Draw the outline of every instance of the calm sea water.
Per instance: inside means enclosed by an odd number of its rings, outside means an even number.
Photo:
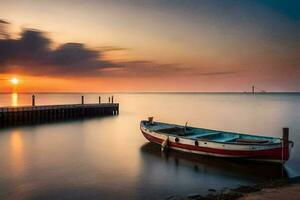
[[[159,146],[148,143],[139,130],[139,121],[153,115],[158,120],[173,123],[183,124],[187,121],[189,125],[240,132],[274,136],[281,136],[282,127],[290,127],[290,137],[295,143],[291,159],[286,164],[284,174],[288,176],[300,176],[300,95],[294,94],[265,94],[261,95],[239,94],[114,94],[116,101],[120,103],[120,115],[108,117],[12,128],[0,130],[0,199],[43,199],[163,199],[171,195],[185,196],[192,193],[199,193],[204,194],[211,188],[219,190],[257,182],[282,176],[282,167],[253,163],[237,162],[207,157],[193,156],[173,151],[161,154]],[[55,104],[80,103],[82,94],[36,94],[37,104]],[[1,94],[0,99],[0,106],[31,105],[31,95],[25,94]],[[84,94],[88,103],[97,102],[99,95],[106,100],[110,94]]]

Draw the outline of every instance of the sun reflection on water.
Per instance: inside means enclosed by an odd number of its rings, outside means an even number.
[[[12,93],[11,98],[11,104],[13,107],[17,107],[18,105],[18,93]]]
[[[11,159],[12,169],[15,175],[18,175],[23,170],[24,166],[24,160],[23,141],[21,133],[19,131],[15,131],[11,134],[10,145],[11,155]]]

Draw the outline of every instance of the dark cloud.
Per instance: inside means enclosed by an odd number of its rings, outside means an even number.
[[[9,22],[4,20],[0,19],[0,24],[11,24]]]
[[[4,20],[0,19],[0,40],[1,38],[5,39],[8,38],[9,34],[8,36],[7,30],[7,27],[10,23]]]
[[[26,29],[21,34],[19,39],[0,39],[0,63],[1,65],[0,72],[7,72],[11,70],[17,70],[34,74],[45,74],[65,75],[94,74],[95,72],[100,73],[99,69],[107,67],[115,67],[114,63],[101,59],[101,51],[98,51],[87,48],[84,44],[76,43],[66,43],[61,45],[54,49],[50,47],[53,46],[52,42],[46,35],[46,34],[40,31],[31,29]]]
[[[221,75],[235,73],[231,71],[211,72],[200,72],[194,68],[185,67],[179,64],[160,64],[153,61],[145,60],[136,60],[124,62],[118,62],[104,59],[103,53],[110,51],[123,51],[128,49],[114,46],[105,46],[95,49],[88,48],[85,44],[77,43],[65,43],[53,48],[54,45],[47,35],[47,34],[41,31],[33,29],[24,29],[20,35],[20,37],[12,39],[7,33],[7,31],[4,26],[1,26],[0,32],[3,37],[0,37],[0,73],[9,73],[9,72],[33,75],[67,76],[84,76],[88,77],[111,76],[127,77],[136,76],[144,76],[142,77],[157,76],[184,75],[198,75],[202,76]],[[0,24],[6,25],[10,23],[0,19]]]
[[[124,48],[115,46],[103,46],[99,48],[102,52],[117,51],[121,51],[128,50],[128,48]]]

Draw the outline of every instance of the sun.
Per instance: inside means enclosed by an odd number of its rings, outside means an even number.
[[[14,85],[18,85],[19,84],[19,80],[15,77],[14,77],[10,79],[10,82]]]

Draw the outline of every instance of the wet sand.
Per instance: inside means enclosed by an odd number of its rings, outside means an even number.
[[[265,188],[258,192],[247,194],[243,197],[239,198],[239,200],[279,200],[283,199],[292,200],[298,200],[300,197],[300,184],[293,184],[295,185],[290,185],[277,188]]]

